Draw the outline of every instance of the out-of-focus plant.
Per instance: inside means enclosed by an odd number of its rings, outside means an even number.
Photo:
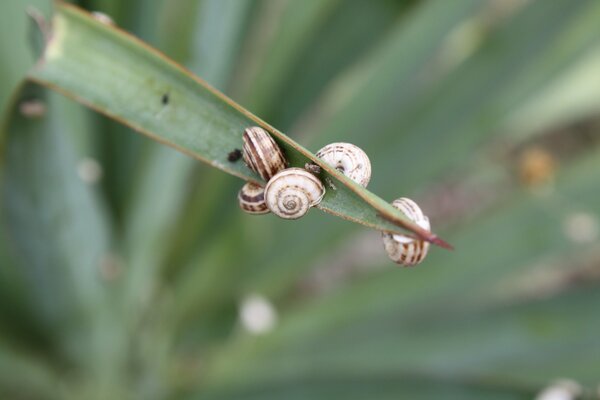
[[[0,398],[261,398],[531,398],[560,376],[576,381],[591,398],[600,371],[599,296],[598,116],[600,109],[600,5],[597,1],[441,0],[318,0],[78,1],[79,6],[108,15],[119,25],[165,53],[310,150],[335,141],[354,142],[370,154],[374,172],[370,188],[388,201],[405,194],[418,200],[438,230],[458,248],[456,252],[434,251],[418,269],[398,269],[385,257],[378,234],[315,211],[295,223],[241,214],[235,200],[240,181],[140,135],[67,99],[33,84],[22,85],[13,109],[8,97],[28,75],[140,130],[157,123],[151,133],[211,160],[209,141],[213,130],[235,130],[256,119],[205,99],[211,96],[180,77],[180,71],[149,56],[112,29],[77,19],[78,12],[57,4],[60,17],[47,30],[54,45],[37,64],[29,46],[27,13],[49,22],[55,11],[48,0],[11,0],[1,5],[0,105],[5,113],[0,140],[1,205],[0,258]],[[298,164],[311,154],[277,136]],[[253,180],[243,166],[224,163],[217,166]],[[116,56],[114,40],[122,44],[123,60]],[[98,96],[98,90],[110,88],[109,97]],[[132,100],[132,90],[139,90],[139,104]]]

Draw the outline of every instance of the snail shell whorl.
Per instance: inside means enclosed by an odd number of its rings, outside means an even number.
[[[266,182],[278,172],[286,168],[288,163],[282,151],[267,131],[259,127],[251,127],[244,130],[243,137],[243,157],[244,161],[249,168],[260,175]]]
[[[238,193],[238,199],[240,208],[244,211],[250,214],[265,214],[270,212],[266,204],[264,196],[264,189],[260,186],[253,183],[246,183],[240,190]]]
[[[371,164],[369,158],[363,150],[353,144],[347,143],[333,143],[324,147],[317,152],[316,156],[322,159],[329,164],[360,185],[366,187],[370,181],[371,173]]]
[[[390,258],[395,262],[402,265],[409,266],[416,265],[423,261],[427,254],[429,249],[430,243],[426,241],[417,239],[403,235],[382,233],[384,247]],[[410,199],[406,198],[400,198],[391,203],[393,206],[401,211],[411,220],[426,230],[430,230],[430,222],[416,203]]]
[[[287,219],[297,219],[306,214],[311,207],[319,204],[325,193],[325,188],[319,179],[312,174],[305,170],[300,168],[289,168],[278,173],[268,182],[265,188],[265,200],[270,211],[282,218]]]
[[[416,202],[408,198],[403,197],[397,199],[392,202],[392,206],[404,213],[410,220],[416,223],[426,230],[430,230],[430,223],[428,217],[426,217]]]

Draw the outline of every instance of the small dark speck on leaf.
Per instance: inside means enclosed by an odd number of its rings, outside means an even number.
[[[241,158],[242,154],[241,150],[239,149],[235,149],[228,154],[228,158],[227,158],[229,162],[234,162],[238,161]]]
[[[161,100],[162,104],[164,105],[168,105],[169,103],[169,95],[166,93],[162,95]]]

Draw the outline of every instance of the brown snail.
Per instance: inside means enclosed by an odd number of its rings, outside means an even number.
[[[382,236],[384,247],[390,259],[399,264],[406,266],[413,266],[418,264],[423,261],[427,254],[429,249],[430,243],[426,241],[403,235],[387,233],[383,232]],[[393,201],[392,204],[395,208],[401,211],[411,220],[426,230],[430,230],[430,222],[419,207],[413,200],[406,198],[400,198]]]
[[[243,135],[243,150],[242,152],[244,161],[249,168],[260,175],[266,182],[276,174],[287,167],[288,163],[282,151],[267,131],[260,127],[251,127],[245,129]]]
[[[238,199],[240,208],[244,211],[250,214],[264,214],[269,213],[269,209],[267,207],[264,196],[264,188],[254,183],[248,182],[242,187],[238,193]]]

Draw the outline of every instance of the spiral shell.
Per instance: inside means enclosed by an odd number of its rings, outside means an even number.
[[[391,260],[399,264],[406,266],[413,266],[422,262],[427,255],[430,243],[426,241],[417,239],[403,235],[386,233],[382,233],[384,247]],[[409,198],[400,198],[393,201],[392,205],[404,213],[411,220],[426,230],[430,230],[430,224],[429,220],[423,213],[417,204]]]
[[[363,150],[353,144],[347,143],[333,143],[324,147],[317,152],[316,156],[322,159],[329,164],[360,185],[366,187],[370,181],[371,173],[371,166],[369,158]]]
[[[282,218],[287,219],[297,219],[306,214],[311,207],[319,204],[325,193],[325,189],[320,180],[309,172],[300,168],[289,168],[278,173],[268,182],[265,188],[265,200],[270,211]]]
[[[267,207],[264,196],[264,188],[256,184],[248,182],[242,187],[238,193],[238,199],[240,208],[244,211],[250,214],[264,214],[269,213],[269,209]]]
[[[259,127],[251,127],[244,130],[243,137],[243,157],[244,161],[249,168],[260,175],[266,182],[270,179],[277,173],[287,167],[288,163],[282,151],[272,138],[267,131]]]

